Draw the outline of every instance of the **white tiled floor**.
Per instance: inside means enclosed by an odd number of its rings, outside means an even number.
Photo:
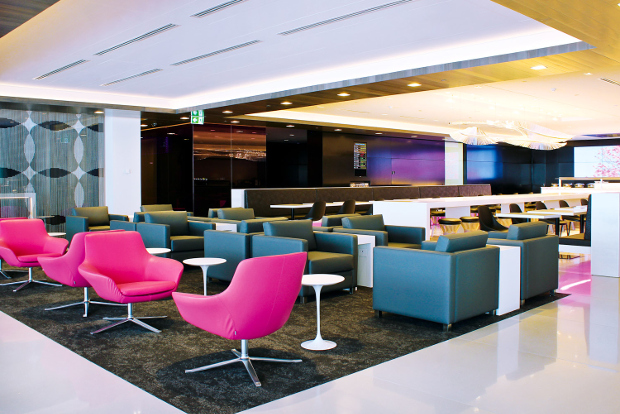
[[[620,279],[590,277],[589,261],[581,259],[561,260],[560,290],[571,296],[457,338],[340,379],[247,411],[247,413],[430,413],[437,414],[460,413],[503,414],[520,413],[620,413]],[[0,413],[180,413],[176,409],[80,357],[0,312]]]

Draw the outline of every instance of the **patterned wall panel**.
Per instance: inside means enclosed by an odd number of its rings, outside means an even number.
[[[36,216],[45,217],[50,231],[64,231],[65,217],[74,206],[99,206],[103,197],[103,160],[104,150],[103,115],[36,112],[0,109],[0,193],[4,196],[14,193],[36,193]],[[8,200],[0,198],[0,216],[27,215],[26,203],[22,200]]]

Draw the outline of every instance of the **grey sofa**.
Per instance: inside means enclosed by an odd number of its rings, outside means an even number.
[[[425,229],[420,227],[413,227],[384,225],[383,215],[367,215],[369,216],[346,217],[342,218],[342,228],[334,228],[333,232],[364,234],[375,236],[375,246],[403,247],[404,248],[420,248],[421,244],[425,239]]]
[[[475,231],[467,233],[440,236],[437,242],[424,242],[423,250],[387,247],[374,247],[374,269],[373,306],[379,317],[384,311],[443,324],[448,331],[453,323],[497,309],[498,305],[499,273],[499,247],[486,246],[487,236],[486,232]]]
[[[521,248],[521,301],[546,292],[553,293],[558,287],[558,280],[559,274],[558,270],[559,238],[554,235],[547,235],[547,224],[543,222],[531,222],[511,225],[507,232],[489,232],[489,244],[516,246]]]
[[[212,222],[232,223],[237,225],[237,232],[244,233],[258,233],[263,232],[263,223],[268,222],[289,220],[285,217],[255,218],[254,211],[252,208],[222,208],[217,210],[217,218],[212,218]]]
[[[66,236],[67,240],[71,241],[74,235],[79,232],[110,230],[110,224],[111,220],[122,221],[128,221],[128,216],[125,215],[109,214],[107,206],[100,206],[98,207],[76,207],[71,210],[71,215],[66,217]]]
[[[342,219],[350,217],[360,217],[360,214],[354,214],[336,214],[327,216],[323,216],[321,220],[321,227],[342,227]]]
[[[183,211],[162,211],[158,212],[145,213],[145,223],[136,223],[137,229],[141,236],[146,247],[159,247],[171,249],[170,258],[180,261],[189,258],[204,257],[204,230],[211,230],[215,227],[213,223],[208,223],[188,221],[187,213]]]
[[[357,256],[358,252],[357,237],[352,235],[318,231],[313,231],[311,220],[297,220],[295,221],[280,221],[264,223],[265,235],[253,235],[251,243],[252,256],[256,257],[308,251],[308,258],[305,273],[312,274],[328,273],[344,276],[345,280],[338,284],[323,287],[323,291],[330,291],[346,289],[353,293],[357,285]],[[315,294],[312,287],[302,286],[299,294],[301,302],[305,302],[306,298]]]
[[[174,211],[172,204],[154,204],[150,205],[140,205],[140,212],[135,212],[133,218],[133,223],[141,222],[145,222],[145,217],[144,219],[145,214],[151,212],[170,211]],[[187,216],[193,216],[193,213],[187,212]]]

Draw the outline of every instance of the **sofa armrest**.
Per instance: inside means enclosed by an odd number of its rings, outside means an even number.
[[[493,238],[494,239],[506,239],[507,237],[508,232],[504,231],[492,231],[488,232],[488,234],[489,239]]]
[[[111,214],[109,214],[109,220],[128,221],[129,221],[129,219],[127,215]]]
[[[252,257],[256,257],[276,255],[300,252],[308,252],[308,242],[304,239],[300,239],[284,237],[254,235],[251,242],[252,248]]]
[[[135,222],[131,222],[115,220],[111,220],[110,223],[110,230],[118,230],[133,231],[137,231],[137,223]]]
[[[73,237],[76,233],[83,232],[88,232],[88,218],[80,216],[66,216],[66,236],[67,240],[71,241]]]
[[[330,233],[322,232],[317,232],[315,235],[317,246],[317,251],[331,252],[334,253],[350,254],[357,257],[358,244],[356,236],[351,234]]]
[[[215,228],[215,224],[210,222],[209,222],[188,221],[189,229],[189,234],[193,236],[203,236],[205,230],[214,230]]]
[[[388,234],[386,231],[364,230],[360,229],[356,229],[340,228],[336,227],[332,229],[334,233],[344,233],[361,234],[375,236],[375,246],[388,246]]]
[[[137,223],[137,230],[140,234],[146,247],[154,247],[171,248],[170,233],[170,226],[165,224],[145,223]]]
[[[390,225],[386,225],[385,228],[388,234],[388,240],[391,242],[404,243],[421,244],[425,239],[425,228],[419,227],[396,226]]]

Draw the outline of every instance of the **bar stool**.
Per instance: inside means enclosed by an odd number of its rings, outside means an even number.
[[[461,225],[462,223],[460,219],[454,218],[442,218],[438,220],[438,222],[443,233],[444,234],[456,233]]]
[[[465,216],[460,218],[464,231],[464,232],[468,232],[472,231],[479,230],[479,221],[478,217],[469,216]]]

